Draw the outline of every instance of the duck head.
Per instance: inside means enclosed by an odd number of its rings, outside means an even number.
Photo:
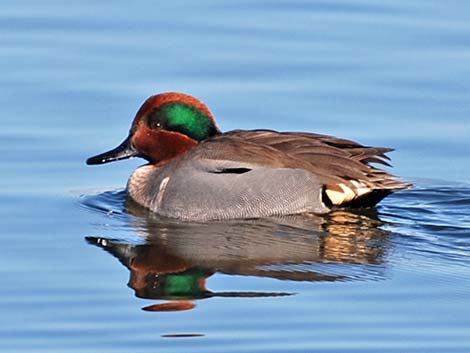
[[[214,118],[207,106],[197,99],[189,95],[171,92],[150,96],[139,109],[133,122],[128,136],[120,145],[111,150],[87,159],[86,164],[91,165],[101,164],[134,157],[141,157],[153,164],[161,164],[187,151],[202,141],[208,138],[220,133]]]

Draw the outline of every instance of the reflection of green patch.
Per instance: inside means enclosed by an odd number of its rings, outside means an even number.
[[[203,284],[203,281],[211,274],[199,269],[191,269],[184,272],[164,275],[160,277],[160,284],[161,294],[165,297],[170,299],[193,298],[205,297],[208,292],[202,284]]]

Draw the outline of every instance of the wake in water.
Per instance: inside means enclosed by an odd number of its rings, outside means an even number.
[[[386,223],[386,229],[394,233],[394,238],[408,251],[429,258],[429,262],[436,257],[459,263],[470,263],[470,185],[464,184],[448,183],[444,184],[433,181],[422,181],[416,183],[415,188],[400,193],[388,200],[384,201],[379,211],[380,219]]]

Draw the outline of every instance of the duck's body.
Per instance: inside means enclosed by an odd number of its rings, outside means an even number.
[[[87,164],[98,164],[139,155],[151,163],[138,168],[129,179],[127,186],[129,196],[138,203],[163,216],[188,220],[201,221],[220,219],[252,218],[303,213],[327,213],[332,206],[372,206],[390,193],[410,186],[387,173],[369,165],[374,162],[387,165],[385,153],[392,149],[367,147],[352,141],[322,135],[306,133],[281,133],[269,130],[235,131],[221,133],[207,107],[193,97],[177,93],[166,93],[148,98],[137,114],[128,137],[118,148],[88,160]]]

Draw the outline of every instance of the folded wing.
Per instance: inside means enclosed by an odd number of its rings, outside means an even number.
[[[370,206],[375,204],[392,192],[409,187],[408,183],[401,181],[391,174],[372,165],[377,164],[388,166],[389,157],[385,154],[393,150],[389,148],[364,146],[356,142],[330,136],[310,133],[280,132],[268,130],[254,130],[248,131],[236,130],[221,135],[205,142],[208,148],[197,149],[201,158],[215,161],[211,164],[214,168],[223,159],[226,170],[220,172],[229,172],[228,164],[233,168],[249,168],[254,165],[272,168],[281,168],[304,169],[313,174],[321,185],[323,194],[323,202],[328,205],[343,206]],[[231,156],[231,160],[227,160],[226,156]]]

